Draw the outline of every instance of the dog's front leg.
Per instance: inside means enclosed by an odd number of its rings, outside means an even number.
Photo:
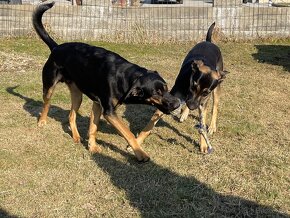
[[[181,122],[185,121],[188,117],[190,109],[189,111],[189,109],[186,105],[185,108],[182,112],[179,120]]]
[[[137,141],[134,135],[124,123],[119,119],[117,115],[113,114],[111,115],[104,115],[105,119],[113,126],[117,129],[120,134],[125,138],[128,143],[132,148],[138,161],[143,162],[149,161],[150,157],[143,150],[137,142]]]
[[[88,145],[89,147],[89,151],[93,153],[97,153],[101,151],[101,149],[96,143],[96,138],[98,126],[101,114],[102,114],[102,108],[99,102],[93,102],[93,105],[90,117],[89,135]]]
[[[218,110],[218,105],[221,91],[221,87],[219,84],[213,91],[213,101],[212,116],[210,125],[208,129],[209,134],[213,134],[217,129],[216,125]]]
[[[159,110],[157,109],[155,113],[154,114],[151,119],[146,126],[140,133],[137,138],[137,142],[140,146],[142,144],[146,137],[148,137],[154,127],[161,117],[162,117],[163,113]]]
[[[210,153],[212,149],[212,148],[209,141],[207,134],[205,118],[206,118],[206,108],[204,106],[200,105],[198,109],[199,111],[199,128],[198,126],[200,137],[200,141],[199,139],[200,145],[200,151],[203,153]]]

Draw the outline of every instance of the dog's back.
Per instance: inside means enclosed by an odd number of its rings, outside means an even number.
[[[190,79],[192,72],[192,63],[196,60],[203,60],[204,64],[212,69],[223,70],[223,62],[221,52],[219,48],[215,44],[211,42],[212,34],[215,24],[214,22],[209,28],[207,33],[206,40],[195,45],[189,52],[182,63],[180,71],[177,77],[174,85],[170,93],[184,101],[190,86]]]
[[[207,33],[206,40],[195,45],[189,52],[185,58],[182,64],[181,68],[186,67],[187,64],[191,65],[194,59],[195,60],[203,60],[205,65],[210,67],[211,69],[222,70],[223,70],[223,64],[221,52],[219,48],[213,43],[212,42],[212,33],[215,26],[214,22],[209,28]]]

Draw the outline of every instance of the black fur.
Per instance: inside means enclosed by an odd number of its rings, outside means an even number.
[[[66,43],[59,45],[50,37],[44,28],[41,21],[43,13],[54,5],[54,2],[38,6],[33,15],[33,24],[36,31],[42,40],[47,44],[51,51],[51,53],[43,69],[43,86],[44,94],[46,94],[51,86],[60,81],[68,84],[73,83],[78,87],[81,92],[88,96],[91,100],[100,102],[103,109],[103,114],[113,114],[117,105],[124,103],[132,103],[151,104],[155,106],[163,112],[168,114],[179,106],[179,100],[168,93],[167,85],[161,76],[156,72],[151,71],[130,62],[119,55],[113,52],[100,47],[92,46],[84,43],[74,42]]]
[[[225,75],[223,71],[223,62],[221,53],[220,49],[216,45],[211,42],[211,37],[215,24],[214,22],[210,27],[207,34],[206,41],[201,42],[195,45],[189,52],[185,58],[183,62],[179,73],[177,77],[174,85],[170,93],[174,96],[178,97],[182,102],[186,102],[188,107],[193,110],[197,108],[200,103],[200,96],[205,97],[215,88],[216,88],[223,79]],[[198,65],[195,61],[202,61],[203,65],[208,67],[212,71],[217,71],[221,74],[214,78],[211,71],[205,74],[201,72]],[[198,94],[195,89],[194,85],[199,85],[201,90]],[[208,94],[202,92],[202,90],[206,90]],[[206,89],[211,88],[208,90]]]

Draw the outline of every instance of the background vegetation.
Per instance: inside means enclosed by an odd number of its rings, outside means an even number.
[[[102,118],[97,142],[104,149],[101,154],[91,156],[86,148],[87,142],[88,118],[92,102],[85,98],[78,117],[78,126],[84,140],[82,144],[74,144],[69,130],[68,117],[70,106],[70,95],[64,84],[58,86],[53,99],[47,126],[39,129],[36,124],[42,105],[41,69],[49,54],[48,48],[40,40],[26,39],[0,40],[0,216],[31,217],[216,217],[290,217],[290,211],[290,160],[289,156],[290,134],[290,41],[246,42],[242,43],[226,42],[219,44],[224,56],[225,69],[231,72],[223,83],[223,91],[218,119],[218,131],[211,139],[215,151],[209,155],[202,155],[194,144],[198,137],[195,127],[197,113],[193,111],[186,122],[180,123],[170,116],[164,116],[143,145],[152,158],[151,163],[139,164],[131,153],[126,150],[127,142]],[[179,70],[181,62],[193,44],[134,45],[92,42],[93,44],[107,48],[120,54],[132,62],[158,71],[165,79],[171,88]],[[130,105],[121,107],[118,112],[136,135],[141,130],[155,111],[151,106]]]

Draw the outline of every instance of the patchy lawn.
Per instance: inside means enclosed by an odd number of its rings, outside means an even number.
[[[151,157],[150,163],[139,164],[131,153],[126,150],[127,142],[102,118],[97,142],[103,149],[101,154],[91,156],[87,149],[87,134],[91,102],[85,97],[77,120],[80,132],[84,140],[82,144],[74,144],[69,130],[68,117],[70,106],[70,95],[64,84],[58,86],[54,95],[47,125],[39,129],[36,124],[42,105],[41,69],[49,53],[48,48],[40,40],[26,39],[1,39],[0,44],[0,183],[0,216],[35,217],[220,217],[290,217],[290,211],[290,145],[290,41],[277,42],[225,43],[219,44],[224,56],[225,69],[231,72],[223,83],[223,91],[218,119],[218,132],[210,138],[215,150],[211,155],[202,155],[194,144],[198,137],[195,127],[197,112],[193,112],[187,121],[180,123],[170,116],[165,116],[142,145]],[[100,43],[91,43],[102,46],[120,54],[132,62],[158,71],[172,87],[182,61],[193,44],[136,45]],[[140,105],[120,106],[118,113],[136,134],[141,131],[154,112],[154,107]]]

